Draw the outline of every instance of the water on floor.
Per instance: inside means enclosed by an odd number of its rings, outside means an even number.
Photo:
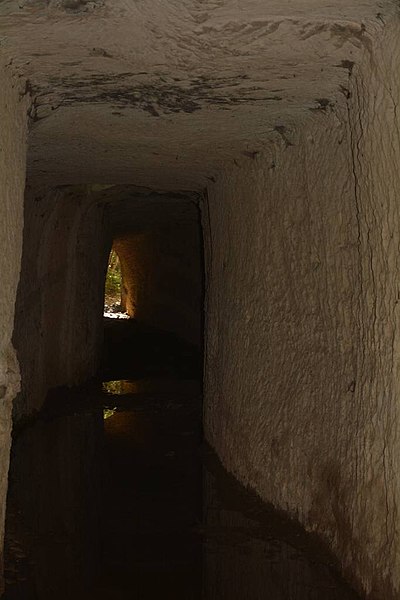
[[[7,528],[7,599],[30,600],[98,599],[111,600],[152,599],[195,600],[349,600],[357,597],[338,576],[327,555],[312,538],[265,506],[226,474],[211,451],[202,444],[200,390],[197,382],[148,380],[116,383],[97,389],[61,391],[51,399],[38,419],[18,432],[14,444]]]
[[[356,596],[337,574],[331,557],[312,537],[265,505],[227,474],[202,438],[202,405],[200,379],[201,362],[198,351],[169,334],[144,327],[134,321],[106,320],[103,382],[73,390],[59,389],[51,393],[42,412],[32,421],[16,428],[14,434],[7,513],[6,569],[7,587],[4,600],[356,600]]]

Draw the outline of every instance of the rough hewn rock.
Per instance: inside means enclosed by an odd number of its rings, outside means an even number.
[[[103,209],[85,188],[70,188],[66,187],[48,191],[28,189],[25,202],[25,223],[21,278],[18,290],[14,337],[22,372],[22,390],[15,406],[15,414],[17,418],[40,408],[49,389],[56,386],[79,383],[93,375],[98,365],[101,354],[104,277],[107,257],[107,246],[103,231]]]
[[[2,0],[0,7],[2,50],[28,80],[35,99],[29,157],[30,176],[48,179],[50,185],[95,182],[133,183],[156,189],[203,189],[227,161],[254,154],[284,134],[291,144],[295,126],[317,112],[329,110],[341,95],[341,86],[346,86],[349,72],[378,30],[397,13],[396,2],[374,0],[296,0],[246,0],[245,4],[230,0],[177,0],[146,2],[127,0],[106,0],[102,2],[79,2]]]
[[[400,551],[397,517],[400,489],[397,465],[399,453],[399,389],[398,314],[400,149],[398,108],[399,12],[397,1],[298,0],[248,0],[243,6],[232,0],[173,0],[166,2],[27,0],[1,1],[1,56],[14,66],[33,101],[30,117],[29,174],[31,184],[46,190],[62,184],[122,183],[158,190],[210,190],[203,210],[207,259],[207,328],[206,433],[228,468],[266,499],[287,510],[309,528],[318,532],[335,551],[348,575],[373,598],[389,600],[400,598]],[[86,285],[76,298],[76,279],[95,275],[92,302],[101,304],[100,268],[106,252],[99,247],[100,223],[97,215],[85,221],[86,202],[59,189],[53,195],[27,205],[26,255],[19,307],[23,311],[14,339],[26,338],[20,358],[27,383],[20,412],[38,406],[48,386],[80,380],[92,370],[97,352],[98,317],[88,307],[71,326],[79,308],[88,306]],[[0,506],[4,509],[10,426],[10,404],[17,387],[18,374],[10,339],[19,262],[24,161],[24,107],[1,70],[0,114],[1,118],[0,181],[4,198],[0,223],[2,282],[0,309],[0,396],[3,432],[0,470]],[[84,249],[81,275],[74,263]],[[40,369],[31,359],[40,355]]]
[[[27,108],[27,100],[17,79],[0,62],[0,123],[0,238],[1,242],[0,261],[1,284],[0,289],[0,594],[3,588],[2,569],[2,555],[9,458],[11,439],[11,421],[12,403],[19,389],[20,379],[18,364],[11,340],[13,328],[15,299],[19,276],[22,241],[23,217],[23,199],[25,183]]]
[[[225,171],[210,191],[203,212],[207,236],[208,268],[206,370],[206,434],[226,465],[242,481],[257,490],[260,495],[299,519],[306,527],[321,534],[338,555],[348,576],[372,598],[400,598],[400,544],[397,520],[399,497],[399,419],[398,288],[400,229],[399,178],[400,147],[397,105],[400,93],[395,66],[399,59],[399,29],[395,27],[373,45],[375,53],[366,53],[362,67],[353,71],[342,104],[299,132],[295,146],[271,147],[270,152]]]

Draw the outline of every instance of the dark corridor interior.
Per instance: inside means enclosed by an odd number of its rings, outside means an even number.
[[[138,325],[127,321],[107,323],[115,360],[126,361],[119,378],[102,385],[93,384],[73,390],[59,389],[49,394],[45,407],[35,420],[20,427],[14,436],[7,521],[6,600],[100,599],[109,600],[154,599],[189,600],[348,600],[357,598],[339,577],[329,555],[298,527],[260,502],[226,473],[202,437],[202,408],[198,358],[191,362],[187,346],[163,334],[158,337],[155,331],[139,330],[136,343],[149,336],[149,363],[133,369],[131,378],[127,378],[127,342]],[[169,347],[169,363],[158,360]],[[110,374],[113,366],[109,362],[106,366]]]
[[[192,318],[194,329],[190,332],[186,324],[184,337],[173,311],[169,329],[157,326],[160,304],[150,313],[138,305],[138,314],[144,318],[105,319],[103,361],[99,377],[80,387],[52,389],[41,412],[14,428],[6,529],[6,600],[153,600],[162,598],[176,600],[348,600],[358,598],[339,576],[333,559],[312,536],[264,504],[226,473],[202,437],[202,344],[193,343],[203,307],[198,306],[196,319],[186,310],[186,323]],[[171,281],[183,253],[174,256],[170,232],[164,228],[162,253],[170,269],[167,277],[152,278],[150,290],[158,289],[165,307],[179,288],[174,284],[172,295],[163,290],[163,281]],[[138,246],[124,240],[127,257],[138,256]],[[175,301],[182,311],[190,304],[188,295]],[[193,271],[190,259],[186,269]],[[180,289],[188,288],[186,279]]]

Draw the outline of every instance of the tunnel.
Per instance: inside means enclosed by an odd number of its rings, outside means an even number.
[[[400,15],[397,1],[257,0],[3,0],[0,5],[0,588],[5,600],[164,598],[216,600],[295,600],[400,600],[399,465],[399,406],[400,136],[399,111]],[[110,252],[114,252],[120,264],[119,294],[110,310],[105,296]]]

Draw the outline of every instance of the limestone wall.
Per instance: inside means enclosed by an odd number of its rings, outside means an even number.
[[[205,434],[229,470],[266,500],[285,510],[311,530],[318,532],[336,553],[348,577],[371,598],[389,600],[400,597],[400,561],[397,507],[400,500],[399,383],[400,166],[397,66],[399,62],[398,31],[388,31],[371,52],[369,47],[362,66],[353,70],[341,101],[334,109],[319,113],[307,127],[299,128],[292,146],[283,140],[281,146],[230,166],[209,189],[203,209],[207,259],[206,393]]]
[[[358,407],[353,453],[353,471],[360,483],[355,491],[352,527],[358,534],[360,548],[354,560],[364,586],[373,598],[400,598],[400,543],[398,523],[398,507],[400,503],[400,477],[399,468],[400,446],[399,432],[400,420],[400,361],[399,344],[400,306],[399,302],[400,246],[400,116],[398,109],[400,94],[398,67],[400,60],[400,28],[397,21],[386,28],[382,37],[377,39],[359,69],[354,71],[350,81],[349,116],[354,166],[353,179],[358,238],[358,303],[357,320],[360,339],[357,358],[357,375],[356,396]]]
[[[13,326],[15,299],[20,271],[23,219],[23,198],[25,182],[26,156],[26,135],[28,99],[21,87],[4,66],[0,62],[0,236],[0,271],[1,275],[0,294],[0,595],[3,588],[2,574],[4,526],[11,433],[11,422],[12,402],[19,388],[19,368],[11,341]]]
[[[92,200],[86,189],[65,187],[52,190],[27,189],[25,203],[25,223],[21,281],[18,290],[14,337],[22,372],[22,391],[15,404],[15,414],[16,418],[40,408],[49,389],[59,385],[79,383],[94,374],[99,362],[102,345],[102,321],[104,280],[106,259],[106,246],[103,238],[102,207]]]

